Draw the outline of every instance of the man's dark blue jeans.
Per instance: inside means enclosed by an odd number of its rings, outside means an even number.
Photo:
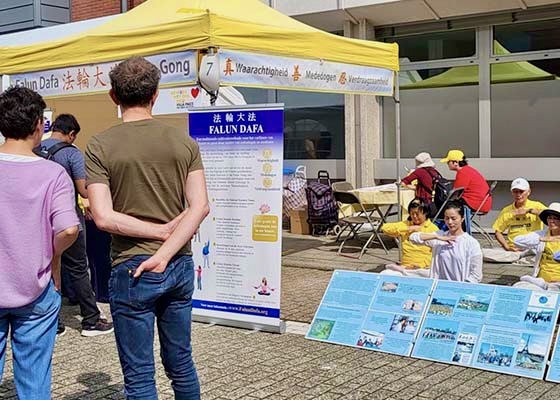
[[[192,296],[194,289],[194,265],[191,256],[177,256],[172,259],[163,273],[145,272],[138,278],[133,278],[134,270],[150,256],[135,256],[113,268],[109,284],[111,312],[114,324],[117,346],[124,377],[125,393],[128,400],[148,400],[157,399],[157,392],[155,382],[155,368],[153,352],[154,330],[154,320],[156,320],[160,342],[162,362],[167,375],[171,379],[176,399],[183,400],[200,399],[200,388],[196,370],[192,358],[191,338]]]

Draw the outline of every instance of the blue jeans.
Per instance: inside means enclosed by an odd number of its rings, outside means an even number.
[[[139,278],[133,278],[134,271],[149,256],[136,256],[112,268],[109,284],[110,304],[119,356],[124,376],[125,393],[128,400],[148,400],[157,399],[157,392],[155,382],[155,367],[153,354],[154,322],[156,319],[161,349],[160,353],[167,376],[171,379],[176,400],[200,399],[200,388],[196,370],[192,358],[191,338],[192,296],[194,289],[194,265],[191,256],[175,256],[163,273],[144,272]]]
[[[18,308],[0,309],[0,381],[3,374],[6,352],[8,330],[11,329],[11,342],[13,357],[13,371],[16,390],[19,399],[34,400],[51,400],[51,386],[52,356],[55,344],[58,315],[62,299],[51,281],[46,289],[36,300],[29,304]]]
[[[472,211],[469,206],[465,205],[464,207],[465,225],[465,232],[469,234],[472,234],[471,226],[472,212]]]

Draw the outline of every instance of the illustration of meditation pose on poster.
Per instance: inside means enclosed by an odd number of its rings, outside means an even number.
[[[533,249],[536,253],[536,257],[532,276],[529,275],[521,277],[519,282],[512,286],[536,290],[543,290],[560,291],[560,203],[551,203],[548,209],[541,211],[539,216],[542,221],[547,225],[548,229],[538,231],[518,236],[514,239],[515,246],[521,249]]]
[[[414,199],[408,206],[409,217],[405,221],[390,223],[386,223],[382,225],[382,231],[386,234],[392,237],[401,239],[402,243],[402,259],[400,264],[388,264],[382,274],[428,277],[432,258],[432,253],[431,249],[425,246],[418,246],[410,242],[409,238],[411,234],[415,232],[430,233],[437,232],[438,228],[428,219],[429,209],[429,204],[420,199]]]
[[[271,292],[275,290],[274,288],[270,288],[268,284],[267,279],[266,277],[263,277],[259,286],[255,286],[254,288],[258,290],[257,294],[260,295],[264,295],[268,296],[272,293]]]
[[[522,250],[514,244],[514,239],[519,236],[544,229],[543,224],[539,216],[542,210],[546,209],[546,206],[540,202],[528,199],[531,193],[529,182],[523,178],[516,178],[511,184],[511,193],[513,198],[513,202],[501,210],[500,214],[493,225],[495,236],[502,248],[483,249],[484,261],[506,263],[517,262],[531,263],[526,257],[534,254],[533,249]],[[503,236],[507,231],[507,239]]]
[[[209,262],[210,246],[210,241],[206,241],[202,249],[203,261],[204,268],[209,268],[210,266]]]
[[[445,280],[478,283],[482,280],[482,253],[480,245],[477,240],[464,231],[462,225],[464,221],[464,209],[461,203],[457,202],[449,202],[444,211],[444,220],[449,229],[447,232],[440,231],[433,233],[429,233],[415,232],[410,235],[410,241],[415,244],[428,246],[432,248],[432,259],[430,271],[430,277]]]

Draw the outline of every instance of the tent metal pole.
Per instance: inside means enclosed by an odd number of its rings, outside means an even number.
[[[395,115],[395,122],[396,144],[396,172],[397,180],[396,178],[397,194],[397,206],[398,210],[397,214],[399,223],[402,219],[401,196],[401,178],[400,174],[401,154],[401,130],[400,121],[400,94],[399,75],[398,71],[395,71],[394,87]],[[399,263],[402,259],[402,247],[400,239],[398,242],[399,252]]]
[[[1,80],[0,89],[1,89],[0,92],[2,92],[9,88],[10,83],[10,79],[9,75],[0,75]]]

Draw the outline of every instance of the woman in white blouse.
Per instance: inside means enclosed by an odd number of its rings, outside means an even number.
[[[415,244],[428,246],[432,248],[432,260],[430,270],[430,277],[445,280],[478,283],[482,280],[482,270],[483,258],[480,245],[477,240],[464,231],[462,225],[465,219],[463,205],[457,202],[450,202],[446,207],[444,213],[444,220],[449,229],[447,232],[440,231],[433,233],[423,233],[417,232],[410,235],[410,241]]]

